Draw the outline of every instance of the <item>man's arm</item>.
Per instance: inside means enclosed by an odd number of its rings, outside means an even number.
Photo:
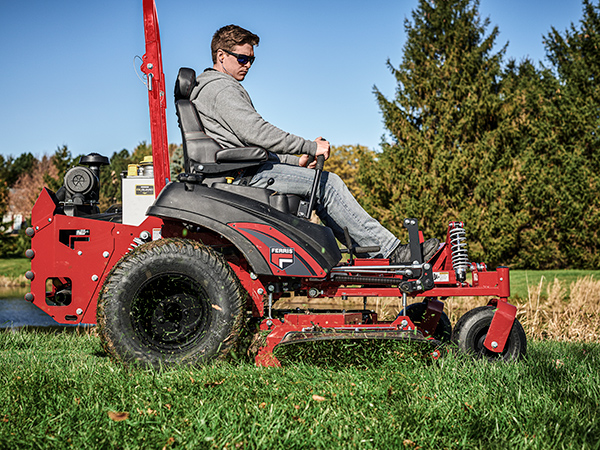
[[[222,119],[241,141],[250,146],[259,146],[278,154],[316,155],[319,148],[317,141],[311,141],[281,130],[263,119],[256,111],[249,100],[244,97],[241,92],[233,88],[227,88],[218,93],[216,100],[217,110]]]

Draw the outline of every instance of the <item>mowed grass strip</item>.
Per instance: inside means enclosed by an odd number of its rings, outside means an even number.
[[[600,281],[600,271],[588,270],[510,270],[511,298],[526,300],[529,296],[529,292],[533,289],[537,289],[541,282],[543,290],[554,283],[554,279],[560,282],[567,287],[566,295],[570,294],[570,285],[580,279],[588,277],[596,281]]]
[[[17,278],[24,275],[26,271],[30,270],[31,266],[31,260],[27,258],[0,258],[0,275],[9,278]]]
[[[281,368],[259,368],[245,359],[198,368],[180,367],[159,371],[128,367],[112,362],[102,351],[97,337],[92,333],[22,331],[0,333],[0,444],[1,448],[228,448],[304,449],[309,448],[597,448],[600,441],[600,344],[530,341],[527,359],[513,364],[491,364],[451,352],[439,361],[428,360],[418,346],[377,348],[378,352],[388,352],[388,358],[378,357],[373,365],[352,365],[352,353],[341,350],[337,356],[348,363],[332,367],[303,360]]]
[[[29,281],[25,278],[25,274],[31,267],[31,261],[27,258],[7,258],[9,259],[0,258],[0,287],[17,287],[21,286],[24,287],[29,285]]]

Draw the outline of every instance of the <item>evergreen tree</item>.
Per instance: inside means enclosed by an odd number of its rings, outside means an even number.
[[[22,174],[29,172],[33,170],[38,161],[30,152],[24,153],[15,158],[9,157],[7,161],[8,171],[7,176],[5,179],[9,186],[13,186]]]
[[[100,174],[100,190],[99,207],[102,212],[114,205],[121,203],[121,173],[127,171],[127,167],[131,162],[129,151],[125,149],[118,152],[114,152],[110,158],[110,162],[109,166],[101,167]]]
[[[71,167],[79,161],[79,157],[73,158],[67,146],[63,145],[62,147],[58,147],[51,159],[52,163],[57,170],[57,176],[45,175],[44,180],[46,187],[55,192],[64,185],[64,177],[69,168]]]
[[[463,0],[421,0],[410,21],[406,19],[405,28],[408,36],[402,62],[397,70],[388,60],[388,66],[398,82],[395,99],[389,100],[375,87],[375,91],[391,140],[382,142],[382,152],[374,158],[363,157],[359,178],[365,193],[364,206],[398,236],[405,236],[401,224],[404,217],[417,217],[427,237],[444,238],[448,221],[462,220],[467,223],[472,259],[477,260],[491,251],[502,253],[485,239],[486,226],[495,215],[495,207],[490,207],[495,200],[480,188],[480,182],[493,177],[498,170],[507,170],[512,164],[511,155],[496,151],[489,143],[494,140],[501,104],[499,90],[503,49],[496,53],[492,51],[499,30],[495,27],[486,35],[489,19],[481,20],[478,11],[479,1]]]
[[[547,58],[563,83],[568,94],[572,95],[572,99],[579,99],[580,104],[587,104],[600,105],[600,88],[599,84],[600,64],[600,36],[598,32],[600,28],[600,9],[589,0],[583,0],[583,16],[578,27],[573,23],[563,34],[552,26],[550,33],[544,37]]]
[[[501,172],[501,176],[481,181],[480,188],[497,199],[495,204],[500,207],[496,223],[490,223],[489,228],[496,236],[497,248],[503,249],[498,255],[499,261],[515,268],[547,269],[565,267],[567,263],[559,234],[565,214],[571,214],[570,208],[564,204],[564,200],[574,188],[571,158],[565,153],[559,137],[561,130],[557,120],[555,104],[557,96],[558,82],[550,71],[536,69],[532,61],[524,60],[519,65],[510,60],[503,75],[500,91],[503,101],[496,138],[490,145],[498,151],[511,155],[511,169]]]
[[[561,113],[563,117],[563,128],[571,139],[569,144],[581,147],[588,159],[588,164],[596,171],[600,170],[600,153],[598,149],[600,142],[599,128],[600,124],[600,6],[595,6],[588,0],[583,0],[583,16],[578,27],[574,23],[562,34],[553,27],[548,35],[544,37],[547,57],[562,84],[559,88]]]
[[[0,157],[0,216],[3,216],[7,210],[8,206],[7,202],[8,198],[9,189],[10,187],[7,180],[9,175],[9,168],[10,160],[6,160],[1,154]],[[2,222],[0,220],[0,227],[2,226]],[[3,231],[0,229],[0,233]]]
[[[137,164],[143,161],[144,157],[152,155],[152,145],[147,143],[146,141],[141,141],[134,149],[131,155],[130,160],[132,164]]]
[[[183,144],[169,144],[169,153],[170,167],[171,177],[176,178],[178,174],[184,172],[184,165]]]
[[[550,124],[556,131],[556,142],[560,142],[560,152],[551,156],[556,175],[553,183],[556,193],[556,204],[560,206],[552,217],[556,227],[557,242],[562,251],[562,258],[566,267],[597,268],[600,263],[598,230],[600,226],[600,210],[598,198],[600,181],[600,7],[587,0],[583,0],[583,16],[578,25],[573,24],[562,34],[554,28],[544,39],[548,58],[559,82],[554,89],[554,113]]]
[[[383,152],[375,157],[364,157],[360,173],[366,206],[396,232],[403,217],[414,216],[424,222],[425,234],[443,237],[447,220],[465,220],[469,238],[471,260],[508,265],[517,268],[596,268],[600,262],[598,229],[600,225],[598,190],[600,183],[600,159],[598,131],[600,116],[600,91],[594,80],[600,79],[600,17],[599,8],[584,0],[584,15],[579,28],[573,25],[563,35],[554,29],[545,40],[552,69],[538,68],[527,58],[518,64],[511,60],[501,71],[504,49],[493,55],[491,51],[498,30],[484,36],[489,20],[481,22],[477,13],[477,0],[420,1],[412,22],[407,22],[408,39],[402,64],[396,69],[389,65],[398,82],[396,97],[392,102],[376,91],[391,142],[383,142]]]

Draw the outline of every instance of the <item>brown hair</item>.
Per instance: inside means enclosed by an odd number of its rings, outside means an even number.
[[[219,49],[232,51],[235,46],[249,44],[255,46],[259,45],[259,37],[251,32],[236,25],[228,25],[217,30],[213,36],[211,44],[212,59],[214,64],[216,61],[216,54]]]

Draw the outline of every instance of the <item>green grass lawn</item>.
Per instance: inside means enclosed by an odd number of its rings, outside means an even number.
[[[543,287],[542,294],[545,295],[548,284],[553,282],[555,278],[565,283],[568,294],[570,284],[580,278],[592,276],[594,280],[600,281],[600,271],[586,270],[545,270],[541,271],[527,270],[510,270],[511,298],[528,299],[528,286],[537,287],[543,278]]]
[[[248,361],[229,362],[198,369],[183,367],[154,371],[118,365],[105,356],[96,337],[85,333],[25,331],[0,333],[0,446],[4,448],[153,448],[284,449],[343,448],[361,449],[494,448],[503,449],[598,448],[600,437],[600,344],[531,342],[526,360],[509,364],[490,364],[453,353],[435,362],[421,356],[413,346],[400,351],[390,349],[383,362],[366,367],[314,365],[307,361],[280,368],[258,368]]]
[[[10,278],[16,278],[25,274],[30,269],[31,265],[31,261],[27,258],[8,258],[6,259],[0,258],[0,276],[4,276]]]

